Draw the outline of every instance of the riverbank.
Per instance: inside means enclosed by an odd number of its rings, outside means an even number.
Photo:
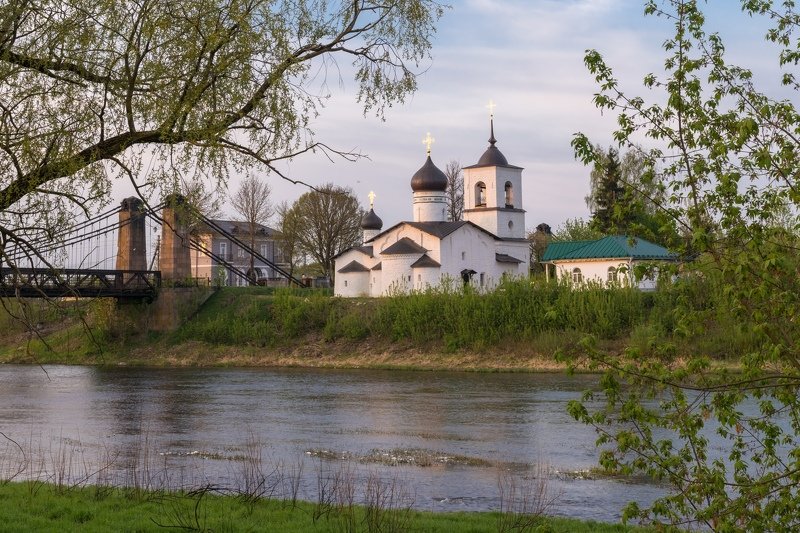
[[[0,531],[22,532],[27,531],[47,532],[78,531],[88,532],[125,531],[163,531],[167,528],[194,531],[255,531],[288,533],[360,531],[481,532],[513,531],[584,532],[600,533],[645,531],[645,529],[605,523],[529,515],[514,512],[468,513],[433,513],[381,506],[376,500],[365,505],[343,502],[322,506],[310,502],[252,498],[239,494],[222,494],[212,487],[183,492],[151,491],[94,486],[64,487],[36,482],[13,482],[0,485]]]
[[[721,364],[729,364],[751,348],[753,340],[739,324],[729,324],[715,316],[705,321],[703,334],[684,335],[675,312],[676,301],[698,300],[699,305],[709,307],[700,289],[673,288],[652,294],[624,288],[574,290],[566,285],[512,282],[489,294],[455,291],[438,291],[376,299],[341,299],[319,290],[275,290],[259,287],[223,288],[210,297],[201,308],[174,332],[148,333],[148,307],[143,304],[125,304],[106,299],[51,303],[6,301],[6,308],[24,308],[27,325],[0,315],[0,330],[7,331],[0,340],[0,362],[162,366],[280,366],[488,371],[559,371],[566,368],[568,358],[585,354],[587,345],[604,352],[634,351],[645,357],[665,348],[676,354],[706,354]]]

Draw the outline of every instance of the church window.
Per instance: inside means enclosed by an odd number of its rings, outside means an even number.
[[[475,186],[475,207],[486,207],[486,185],[482,182],[478,182]]]
[[[607,280],[609,284],[616,283],[617,281],[617,269],[612,266],[608,268],[607,275]]]
[[[513,191],[513,187],[510,181],[505,182],[505,208],[513,208],[514,206]]]
[[[483,287],[485,282],[485,273],[481,272],[480,274],[479,283],[481,287]]]
[[[230,259],[227,257],[227,242],[220,242],[219,245],[219,252],[222,259],[226,260]]]
[[[466,258],[466,253],[467,252],[463,251],[461,253],[461,259],[463,262]]]
[[[421,274],[418,274],[418,282],[421,282]]]
[[[346,287],[348,286],[348,282],[346,279],[344,282],[344,286]]]
[[[580,269],[581,268],[574,268],[572,271],[572,281],[575,283],[581,283],[583,279],[582,273]]]
[[[513,221],[509,220],[508,224],[508,228],[509,230],[513,230]]]

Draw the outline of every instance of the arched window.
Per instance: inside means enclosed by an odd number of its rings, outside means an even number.
[[[475,186],[475,207],[486,207],[486,185],[482,182],[477,182]]]
[[[572,271],[572,279],[573,283],[581,283],[583,278],[582,277],[582,273],[580,269],[580,268],[575,267]]]
[[[610,266],[609,268],[608,266],[607,277],[607,281],[609,284],[613,284],[617,282],[617,270],[614,266]]]
[[[514,206],[513,191],[513,187],[510,181],[505,182],[505,208],[513,208]]]

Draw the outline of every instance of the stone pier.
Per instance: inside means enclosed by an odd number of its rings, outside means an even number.
[[[146,217],[142,210],[143,202],[137,197],[128,197],[121,202],[121,210],[119,214],[118,246],[116,262],[116,270],[136,270],[143,271],[147,270],[146,227],[145,221]]]
[[[159,261],[162,280],[166,282],[179,285],[189,280],[191,276],[191,267],[189,243],[189,236],[183,220],[186,216],[182,212],[186,205],[185,198],[176,194],[166,197],[162,215],[163,223]]]

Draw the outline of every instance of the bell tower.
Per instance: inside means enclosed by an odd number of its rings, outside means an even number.
[[[493,129],[493,112],[494,104],[490,101],[490,132],[489,145],[476,164],[464,168],[464,219],[471,222],[504,239],[525,239],[525,212],[522,206],[522,167],[511,165],[497,147]]]

